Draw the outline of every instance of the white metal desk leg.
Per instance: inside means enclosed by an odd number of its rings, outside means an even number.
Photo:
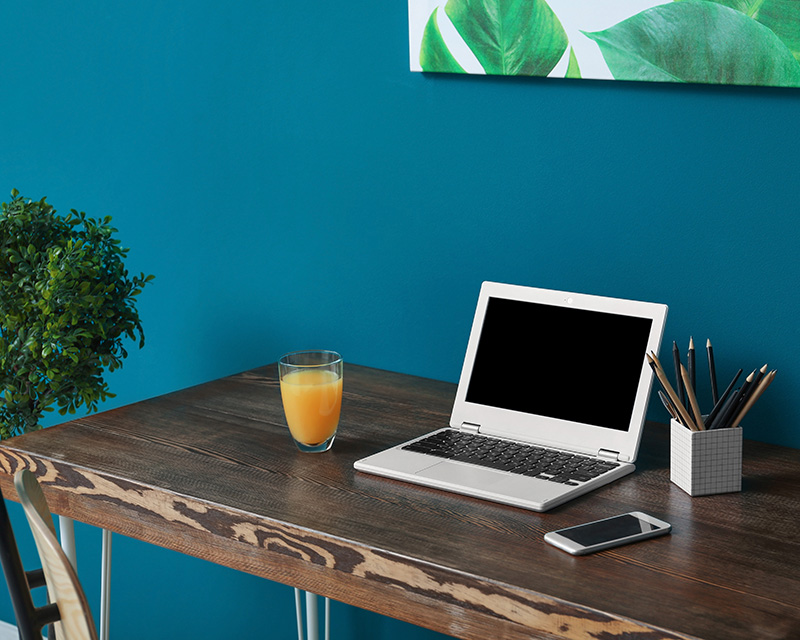
[[[99,640],[108,640],[110,633],[109,615],[110,613],[110,586],[111,564],[111,556],[112,532],[104,529],[102,531],[102,556],[101,579],[101,597],[100,620],[100,629]]]
[[[304,640],[304,635],[302,617],[302,601],[301,594],[304,593],[306,602],[306,634],[308,640],[319,640],[318,601],[318,595],[308,592],[304,592],[299,589],[295,588],[295,600],[298,635],[298,640]],[[330,640],[330,600],[326,597],[324,600],[324,640]]]
[[[325,606],[325,619],[324,636],[325,640],[330,640],[330,599],[326,597],[324,598]]]
[[[319,640],[318,625],[317,595],[306,591],[306,627],[308,640]]]
[[[300,589],[296,588],[294,589],[295,597],[296,614],[297,626],[298,640],[304,640],[304,630],[302,618],[302,593]]]
[[[60,541],[63,550],[66,556],[77,574],[77,559],[74,530],[74,523],[73,519],[63,516],[58,516],[59,521]],[[48,637],[57,640],[54,625],[50,624],[47,628]]]
[[[61,538],[61,545],[67,557],[70,561],[77,574],[77,563],[74,530],[74,521],[70,518],[63,516],[59,516],[59,526]]]

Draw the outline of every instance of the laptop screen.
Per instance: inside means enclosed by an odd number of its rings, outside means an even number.
[[[648,318],[502,298],[489,297],[466,395],[466,402],[618,430],[629,429],[653,320]]]

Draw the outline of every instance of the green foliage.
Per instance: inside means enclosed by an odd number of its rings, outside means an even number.
[[[94,219],[74,210],[62,217],[43,197],[40,201],[25,200],[13,189],[11,202],[2,204],[0,222],[0,440],[38,428],[44,411],[52,411],[55,404],[61,414],[73,413],[82,406],[91,411],[96,410],[98,403],[113,396],[103,378],[104,370],[113,371],[121,366],[127,352],[122,344],[123,338],[138,340],[140,349],[144,344],[144,335],[134,301],[152,275],[129,277],[122,261],[128,252],[113,235],[117,230],[108,225],[112,218]]]

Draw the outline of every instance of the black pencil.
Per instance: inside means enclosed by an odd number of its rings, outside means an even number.
[[[686,399],[681,378],[680,369],[681,364],[679,350],[676,341],[673,341],[673,356],[675,372],[676,382],[675,390],[681,403],[685,407],[686,405]]]
[[[681,422],[677,412],[672,405],[672,404],[667,395],[659,388],[658,394],[664,407],[672,418],[679,422]]]
[[[753,384],[754,388],[757,387],[767,372],[768,364],[765,363],[756,376],[756,377]]]
[[[690,385],[693,393],[696,393],[696,384],[695,351],[693,337],[690,337],[689,346],[687,357],[687,371]]]
[[[720,424],[719,427],[727,427],[732,425],[733,421],[753,393],[760,382],[763,375],[762,373],[756,378],[756,369],[750,374],[748,375],[740,390],[737,400],[737,406],[735,411],[729,416],[726,424]],[[766,364],[763,369],[766,370]]]
[[[740,375],[742,374],[743,370],[739,369],[737,373],[732,380],[712,410],[705,422],[707,429],[713,429],[716,419],[720,412]]]
[[[733,415],[737,414],[738,401],[740,396],[741,388],[735,390],[730,396],[724,404],[724,408],[720,412],[711,429],[717,429],[725,427]]]
[[[719,400],[717,381],[713,348],[709,338],[707,340],[707,344],[706,346],[707,350],[709,371],[713,404],[716,405]]]

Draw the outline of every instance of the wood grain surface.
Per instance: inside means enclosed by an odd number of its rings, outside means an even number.
[[[684,638],[768,640],[800,638],[800,451],[745,440],[743,492],[693,499],[669,481],[667,426],[649,422],[634,475],[542,514],[354,472],[354,460],[448,423],[456,385],[353,365],[345,366],[342,418],[333,450],[320,455],[297,452],[284,424],[276,367],[271,365],[20,437],[0,443],[0,484],[7,498],[16,498],[9,476],[23,466],[37,474],[53,511],[110,530],[465,639],[576,638],[589,640]],[[583,557],[572,557],[544,543],[544,532],[639,509],[673,524],[672,535]]]

